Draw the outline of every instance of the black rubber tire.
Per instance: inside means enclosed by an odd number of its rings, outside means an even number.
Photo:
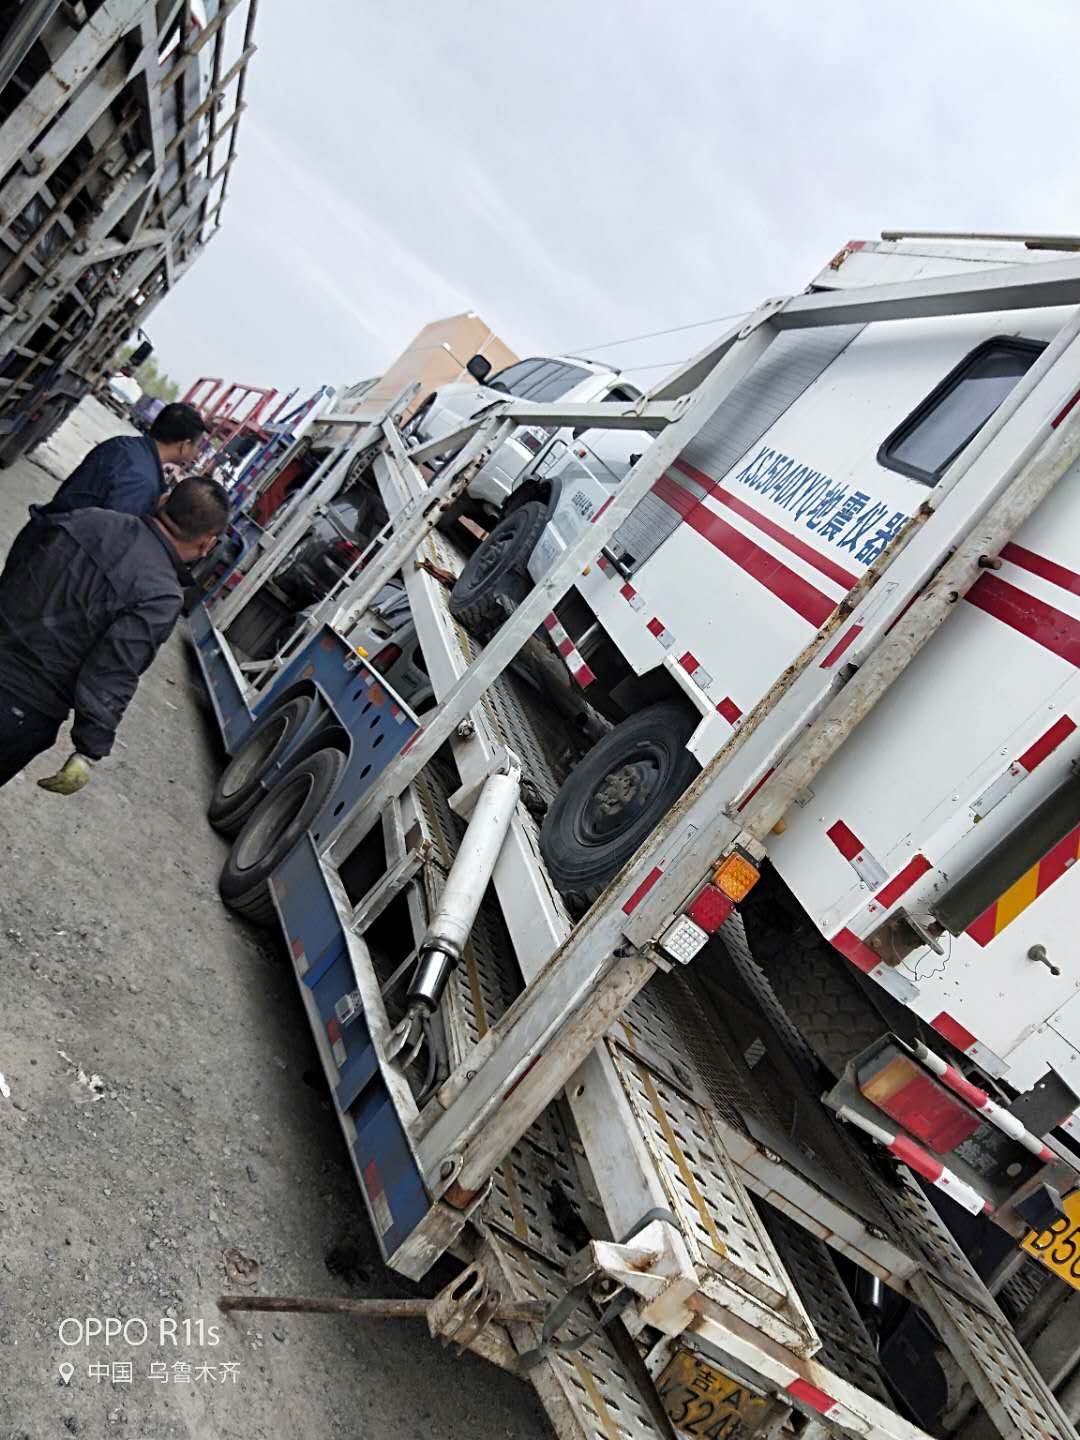
[[[335,749],[323,749],[297,764],[281,781],[270,790],[245,823],[223,867],[218,888],[227,907],[261,923],[271,923],[274,913],[267,883],[272,873],[302,838],[336,788],[345,767],[346,755]]]
[[[59,429],[76,407],[78,402],[59,404],[50,414],[43,416],[25,449],[24,453],[28,454],[39,445],[46,443]]]
[[[435,394],[433,393],[423,400],[400,430],[402,436],[408,444],[430,410],[435,400]],[[419,443],[419,436],[416,441]]]
[[[555,883],[564,895],[593,900],[630,858],[698,774],[701,766],[684,747],[699,723],[699,716],[676,702],[662,702],[646,708],[619,723],[591,749],[570,774],[547,813],[540,836],[541,854]],[[624,798],[610,792],[618,772],[631,790]],[[607,786],[609,793],[606,807],[598,793]]]
[[[469,558],[452,591],[449,604],[450,612],[473,632],[482,635],[498,627],[529,593],[533,583],[527,571],[527,562],[545,527],[547,511],[543,502],[529,501],[519,506],[503,517]]]
[[[244,897],[235,897],[224,902],[229,908],[253,924],[268,928],[273,926],[275,919],[275,912],[269,885],[265,882]]]
[[[292,742],[309,714],[315,700],[311,695],[300,695],[277,706],[259,719],[230,760],[217,781],[208,806],[207,815],[211,825],[225,835],[235,836],[266,793],[261,779],[281,757]]]
[[[887,1032],[890,1026],[847,969],[848,963],[815,932],[808,930],[775,928],[756,923],[750,915],[747,930],[754,958],[765,972],[782,1007],[812,1050],[834,1075],[840,1077],[848,1061]]]
[[[56,402],[44,408],[38,420],[30,422],[12,436],[5,446],[0,447],[0,468],[6,468],[25,456],[39,444],[44,443],[60,426],[71,411],[66,405]]]

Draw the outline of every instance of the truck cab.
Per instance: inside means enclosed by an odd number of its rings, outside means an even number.
[[[577,358],[559,357],[529,357],[492,374],[484,356],[474,356],[469,362],[469,371],[478,383],[441,386],[418,411],[408,433],[420,445],[450,434],[509,396],[538,403],[562,400],[569,404],[611,399],[634,400],[641,393],[610,367]],[[497,516],[519,482],[524,470],[539,459],[540,468],[555,462],[566,444],[561,440],[548,444],[554,432],[546,427],[519,427],[483,465],[467,491],[476,508],[488,517]]]

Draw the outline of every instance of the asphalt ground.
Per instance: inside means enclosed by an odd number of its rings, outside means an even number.
[[[97,767],[89,788],[67,799],[40,791],[34,781],[56,769],[70,749],[67,734],[0,794],[0,1234],[0,1440],[269,1440],[376,1436],[407,1440],[539,1440],[551,1433],[530,1387],[473,1356],[457,1358],[430,1339],[422,1321],[364,1321],[332,1316],[220,1315],[215,1297],[244,1286],[265,1294],[409,1295],[418,1292],[382,1267],[288,965],[276,937],[247,927],[223,908],[215,887],[227,845],[205,821],[205,805],[222,758],[180,628],[144,678],[121,728],[114,755]],[[129,428],[94,401],[86,401],[47,446],[0,474],[0,544],[6,545],[25,519],[27,504],[47,496],[94,442]]]

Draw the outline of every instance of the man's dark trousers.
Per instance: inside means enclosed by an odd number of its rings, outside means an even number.
[[[38,755],[51,748],[59,732],[61,721],[32,709],[6,689],[0,688],[0,786],[4,785]]]

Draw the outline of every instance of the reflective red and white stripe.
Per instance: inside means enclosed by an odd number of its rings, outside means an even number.
[[[585,688],[595,681],[595,675],[586,663],[568,633],[558,620],[555,614],[551,613],[542,622],[549,634],[557,652],[563,660],[571,676],[581,688]]]
[[[917,1040],[913,1046],[917,1058],[950,1089],[975,1109],[993,1126],[1045,1162],[1053,1162],[1057,1157],[1041,1139],[1027,1129],[1017,1118],[1001,1107],[983,1090],[972,1083],[944,1059]]]
[[[1066,740],[1070,737],[1077,728],[1075,723],[1068,715],[1063,715],[1051,726],[990,785],[982,795],[977,798],[972,807],[975,819],[982,820]]]
[[[674,636],[658,617],[654,616],[646,623],[646,628],[664,649],[671,649],[675,642]]]
[[[347,1053],[338,1019],[334,1016],[327,1022],[326,1031],[335,1063],[339,1069],[345,1064]]]
[[[689,651],[685,651],[679,658],[678,664],[690,677],[693,682],[702,690],[706,690],[712,685],[713,677],[700,664],[695,655]]]
[[[832,668],[839,660],[861,632],[863,628],[861,624],[854,624],[849,626],[845,632],[829,651],[820,663],[820,668],[827,669]]]
[[[708,694],[714,683],[714,677],[701,664],[693,652],[686,650],[679,658],[678,663],[702,692]],[[666,651],[677,647],[676,639],[659,617],[652,616],[645,627]],[[742,719],[743,711],[729,695],[714,702],[716,711],[734,728]],[[620,587],[619,593],[636,612],[645,607],[644,599],[632,584],[625,582]]]
[[[825,833],[843,857],[849,862],[861,881],[869,887],[876,890],[884,884],[888,878],[887,873],[881,864],[843,820],[837,820]]]
[[[972,1214],[993,1213],[993,1204],[909,1137],[890,1132],[847,1106],[840,1106],[837,1111],[838,1117],[866,1133],[911,1169],[948,1195]]]
[[[941,1012],[929,1022],[938,1033],[958,1050],[974,1061],[986,1073],[996,1078],[1005,1074],[1009,1067],[1006,1062],[984,1043],[980,1041],[958,1021],[946,1012]]]
[[[638,611],[644,607],[644,599],[628,581],[620,586],[619,593],[627,602],[633,610]]]
[[[833,1423],[857,1434],[868,1435],[872,1433],[868,1421],[843,1405],[817,1386],[800,1377],[790,1383],[785,1391],[795,1400]]]
[[[898,969],[885,963],[880,955],[855,934],[851,929],[845,927],[832,936],[830,943],[851,963],[865,974],[874,979],[903,1003],[909,1003],[919,995],[918,988]]]

